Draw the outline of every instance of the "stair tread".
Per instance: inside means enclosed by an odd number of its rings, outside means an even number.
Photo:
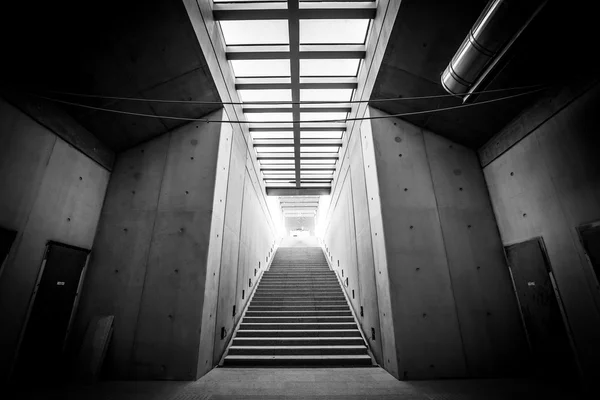
[[[370,359],[370,355],[355,354],[357,355],[227,355],[226,358],[239,359]]]
[[[233,345],[229,348],[234,349],[257,349],[266,350],[271,349],[275,350],[276,349],[297,349],[299,350],[308,349],[362,349],[367,347],[363,345],[332,345],[310,346],[264,346],[245,346]]]

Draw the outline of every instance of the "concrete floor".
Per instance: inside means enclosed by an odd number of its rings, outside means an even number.
[[[523,399],[565,400],[584,398],[573,391],[572,387],[564,387],[555,382],[551,384],[527,380],[490,379],[485,380],[398,381],[381,368],[287,369],[241,368],[216,368],[196,382],[124,382],[103,382],[89,386],[71,386],[64,388],[15,393],[10,398],[38,400],[53,399],[126,400],[205,400],[232,399],[389,399],[418,400],[519,400]]]

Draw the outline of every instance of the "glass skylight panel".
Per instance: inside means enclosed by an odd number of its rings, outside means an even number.
[[[288,20],[282,20],[227,20],[220,22],[226,45],[250,45],[283,44],[289,44]]]
[[[335,159],[304,159],[302,160],[301,161],[301,165],[316,164],[335,164],[337,160]]]
[[[369,19],[311,19],[309,20],[300,20],[300,44],[364,44],[369,23]]]
[[[242,102],[274,101],[291,101],[291,89],[275,89],[257,90],[252,89],[250,90],[238,90],[239,95]]]
[[[267,132],[255,131],[251,131],[251,135],[253,140],[256,139],[293,139],[293,132],[291,131],[273,132],[271,131]]]
[[[289,153],[294,151],[294,150],[293,146],[283,146],[279,147],[267,146],[258,146],[254,148],[259,153],[263,152],[268,153]]]
[[[321,138],[326,139],[341,139],[343,135],[343,131],[301,131],[300,135],[301,139],[317,139]]]
[[[351,99],[353,89],[300,89],[300,101],[318,101],[322,102],[331,101],[350,101]]]
[[[307,121],[305,122],[314,121],[325,121],[340,122],[344,122],[347,115],[347,113],[343,112],[332,113],[330,112],[312,112],[308,113],[300,113],[300,121]]]
[[[280,121],[285,122],[292,122],[292,113],[245,113],[246,117],[249,122],[253,122],[260,123],[261,121],[270,122]]]
[[[231,62],[235,77],[290,77],[290,64],[289,60],[232,60]]]
[[[300,76],[357,76],[358,68],[361,59],[300,59]]]
[[[339,148],[338,146],[301,146],[301,153],[308,152],[314,153],[321,152],[327,152],[334,153],[338,152]]]

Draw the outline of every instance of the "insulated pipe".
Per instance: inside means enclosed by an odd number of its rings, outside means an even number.
[[[447,92],[462,97],[468,94],[474,85],[482,75],[487,74],[489,67],[496,64],[495,60],[520,34],[547,1],[535,0],[490,0],[486,7],[474,25],[447,67],[441,77],[441,84]]]

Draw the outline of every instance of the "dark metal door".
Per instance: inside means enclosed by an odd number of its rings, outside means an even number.
[[[506,247],[506,253],[513,277],[516,291],[532,351],[534,374],[547,377],[573,377],[577,375],[577,369],[574,360],[569,339],[553,283],[552,271],[540,238],[531,240]]]
[[[579,235],[596,277],[597,283],[600,282],[600,222],[584,225],[578,228]]]
[[[90,251],[52,242],[48,245],[40,276],[32,298],[32,303],[28,320],[19,350],[15,376],[19,378],[37,379],[41,377],[56,379],[64,366],[62,358],[64,345],[74,309],[75,301],[83,271]]]
[[[15,231],[10,230],[0,227],[0,269],[5,259],[9,252],[16,235]]]

